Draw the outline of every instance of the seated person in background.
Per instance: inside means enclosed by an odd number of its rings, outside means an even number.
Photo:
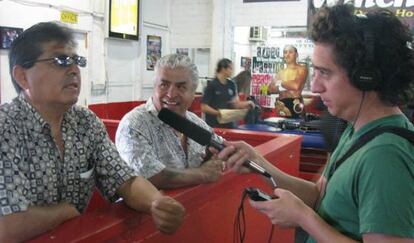
[[[122,197],[127,205],[134,209],[151,214],[157,227],[161,232],[172,233],[179,227],[184,215],[184,207],[172,198],[161,194],[150,182],[139,176],[121,159],[114,145],[110,140],[103,124],[90,110],[76,105],[81,87],[80,67],[86,67],[86,58],[76,55],[76,44],[72,30],[54,22],[45,22],[34,25],[20,34],[12,44],[9,55],[10,71],[13,83],[18,95],[11,103],[0,105],[0,138],[1,142],[0,155],[0,242],[22,242],[51,229],[85,211],[96,185],[106,199],[114,201]]]
[[[303,99],[301,94],[305,84],[308,72],[307,67],[297,63],[298,53],[296,47],[289,45],[284,48],[284,59],[286,63],[286,67],[277,73],[274,79],[269,86],[269,93],[274,94],[279,94],[278,100],[284,104],[277,104],[279,108],[283,105],[287,107],[290,111],[291,115],[289,116],[292,118],[299,118],[304,114],[304,110]],[[285,116],[285,115],[279,114]]]
[[[198,84],[198,73],[196,65],[186,56],[173,54],[162,57],[157,63],[155,69],[155,81],[153,95],[146,103],[134,109],[124,116],[120,123],[116,133],[116,145],[122,157],[132,168],[159,188],[172,188],[216,181],[222,176],[222,162],[217,160],[206,157],[206,148],[193,141],[160,120],[157,115],[161,108],[167,108],[179,114],[206,129],[213,131],[204,121],[193,113],[187,110],[191,105],[195,96],[195,91]]]
[[[229,79],[233,73],[233,65],[231,60],[225,58],[220,60],[217,65],[216,74],[216,78],[209,82],[204,90],[202,99],[201,104],[201,109],[205,114],[205,119],[208,125],[212,127],[229,128],[235,128],[234,122],[220,124],[217,119],[220,115],[219,109],[251,109],[256,105],[251,101],[239,101],[238,93],[236,85],[233,81]]]

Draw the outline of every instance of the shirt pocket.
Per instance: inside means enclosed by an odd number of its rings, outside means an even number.
[[[95,167],[92,167],[92,168],[84,172],[81,172],[80,175],[80,179],[83,180],[87,180],[91,178],[94,173],[95,169]]]
[[[87,206],[92,196],[95,189],[96,183],[95,184],[96,171],[95,167],[92,167],[92,168],[79,174],[79,178],[78,191],[79,191],[80,211],[83,211]]]

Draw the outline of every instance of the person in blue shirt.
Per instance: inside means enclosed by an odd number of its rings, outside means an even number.
[[[229,128],[235,128],[234,122],[224,123],[219,123],[217,118],[221,115],[219,109],[249,109],[254,108],[255,104],[251,101],[242,101],[239,99],[237,87],[234,81],[229,78],[233,75],[233,64],[231,60],[224,58],[219,61],[217,65],[216,76],[213,80],[209,82],[204,90],[202,99],[201,104],[201,109],[205,116],[205,120],[208,125],[212,127]]]

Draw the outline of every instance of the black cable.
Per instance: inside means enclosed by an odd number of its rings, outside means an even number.
[[[246,235],[246,223],[244,209],[244,203],[247,196],[247,193],[244,189],[241,199],[234,222],[233,235],[233,243],[243,243]],[[268,243],[271,243],[275,226],[271,223],[271,229],[268,240]]]
[[[242,196],[241,200],[234,223],[233,242],[235,243],[239,243],[237,242],[243,243],[246,231],[245,217],[244,210],[244,202],[247,196],[246,190],[245,192],[244,190]],[[241,222],[240,220],[241,218]]]
[[[355,116],[353,123],[352,121],[352,126],[355,130],[354,126],[358,119],[361,111],[362,107],[365,97],[365,91],[362,91],[362,96],[359,106],[356,117]]]

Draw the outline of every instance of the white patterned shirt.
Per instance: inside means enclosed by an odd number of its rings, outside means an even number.
[[[10,103],[0,106],[0,216],[6,215],[17,212],[26,211],[29,206],[44,206],[56,204],[62,202],[69,202],[81,212],[86,208],[96,185],[106,199],[113,201],[117,199],[116,190],[127,180],[136,174],[121,159],[114,145],[110,140],[102,123],[89,109],[73,105],[64,115],[62,123],[62,136],[64,143],[64,155],[62,159],[58,148],[52,135],[50,126],[21,94]]]
[[[147,103],[137,107],[125,115],[122,119],[118,127],[116,134],[116,146],[122,158],[135,170],[143,177],[149,178],[159,173],[165,168],[185,169],[190,168],[199,167],[204,160],[206,153],[206,147],[201,145],[190,139],[187,139],[187,156],[181,144],[179,137],[170,126],[164,123],[157,117],[158,113],[151,99],[146,102]],[[186,111],[186,118],[192,122],[212,132],[212,129],[204,121],[192,112]],[[222,138],[214,134],[216,140],[222,141]]]

